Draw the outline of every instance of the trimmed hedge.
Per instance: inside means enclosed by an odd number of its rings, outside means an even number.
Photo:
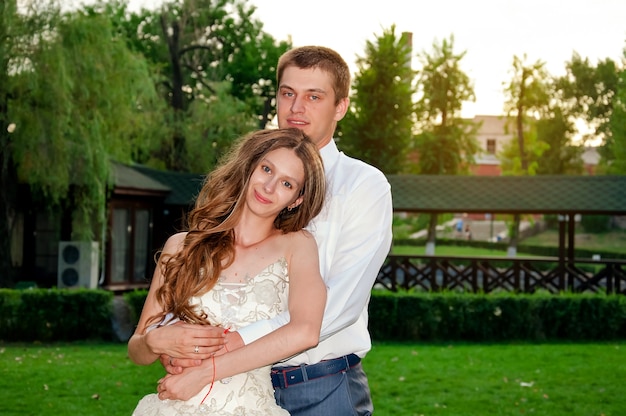
[[[479,294],[444,292],[411,292],[397,293],[381,290],[373,290],[369,307],[369,325],[372,338],[378,340],[419,342],[456,341],[490,342],[513,341],[592,341],[626,339],[626,296],[598,294],[560,294],[539,293],[530,295],[502,293],[492,294]],[[113,292],[83,289],[75,290],[41,289],[18,290],[0,289],[0,341],[69,341],[83,339],[115,340],[111,324],[113,317]],[[136,324],[147,295],[147,290],[137,290],[123,295],[131,310],[132,324]]]
[[[109,291],[82,289],[73,290],[65,289],[34,289],[22,290],[0,289],[0,339],[6,341],[70,341],[86,339],[113,340],[113,335],[111,322],[113,293]]]
[[[148,293],[148,289],[137,289],[132,291],[124,293],[123,297],[125,301],[129,306],[131,318],[133,321],[133,326],[136,326],[138,322],[140,316]]]
[[[626,297],[622,295],[584,294],[565,294],[557,295],[540,293],[531,295],[502,293],[498,294],[420,293],[416,292],[395,293],[384,291],[374,291],[369,306],[369,320],[371,336],[375,340],[416,341],[476,341],[480,342],[503,341],[586,341],[626,339]]]

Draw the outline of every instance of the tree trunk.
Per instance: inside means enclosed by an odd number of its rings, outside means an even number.
[[[506,254],[510,257],[516,257],[517,248],[519,241],[519,233],[521,218],[521,214],[514,214],[513,219],[513,223],[510,229],[510,233],[509,246]]]
[[[430,220],[428,230],[428,234],[427,238],[425,254],[428,255],[435,255],[436,235],[436,229],[438,217],[438,214],[432,213],[434,214],[430,214]]]
[[[12,287],[17,277],[17,271],[13,266],[11,252],[12,230],[15,218],[17,202],[17,174],[8,149],[8,135],[4,133],[5,137],[1,139],[0,158],[0,189],[2,189],[0,195],[0,287]]]
[[[170,64],[172,68],[172,78],[171,91],[172,95],[171,102],[174,118],[174,130],[172,156],[168,158],[169,164],[168,168],[175,171],[186,171],[188,167],[186,149],[186,139],[180,126],[184,121],[185,101],[183,91],[184,82],[182,72],[182,67],[180,49],[180,25],[178,21],[174,21],[170,28],[167,23],[164,16],[161,16],[161,23],[163,34],[167,42],[170,60]],[[171,36],[168,34],[171,28]]]

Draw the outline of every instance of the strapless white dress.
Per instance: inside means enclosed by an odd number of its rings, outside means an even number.
[[[215,381],[208,396],[210,386],[206,386],[199,394],[187,401],[169,400],[160,400],[156,394],[150,394],[141,399],[132,415],[137,416],[189,416],[194,415],[241,416],[285,416],[290,414],[275,403],[269,365],[246,373],[237,375],[227,380]],[[191,302],[206,312],[210,322],[235,330],[256,321],[270,318],[287,309],[288,285],[287,261],[282,258],[268,266],[254,277],[247,277],[243,283],[226,283],[219,281],[211,291],[200,297],[193,298]]]

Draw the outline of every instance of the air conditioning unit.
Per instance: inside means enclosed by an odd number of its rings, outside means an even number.
[[[98,283],[99,261],[99,255],[98,242],[70,241],[59,241],[58,264],[58,288],[88,288],[93,289],[97,288]]]

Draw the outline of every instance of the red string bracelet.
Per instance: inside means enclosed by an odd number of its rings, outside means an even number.
[[[209,395],[213,387],[216,375],[215,358],[214,354],[212,357],[212,361],[213,369],[212,378],[208,392],[202,400],[200,404],[202,405]]]
[[[223,333],[223,334],[227,334],[229,332],[229,328],[226,328]],[[230,352],[229,351],[227,347],[227,345],[225,342],[224,346],[224,350],[225,348],[226,352]]]

